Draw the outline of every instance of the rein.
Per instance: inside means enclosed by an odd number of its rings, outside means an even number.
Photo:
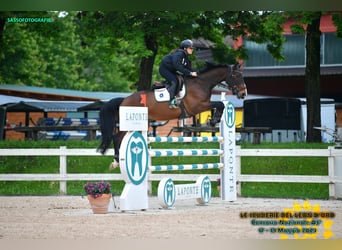
[[[228,83],[224,84],[226,83],[219,82],[214,80],[208,79],[198,76],[197,77],[197,78],[207,82],[215,83],[215,85],[217,85],[227,89],[231,89],[230,90],[234,88],[232,87],[230,87]],[[231,68],[231,75],[233,74],[233,70]]]
[[[197,78],[204,81],[209,82],[215,83],[215,85],[219,85],[219,86],[227,88],[228,87],[229,89],[229,85],[227,86],[228,85],[221,82],[216,81],[209,79],[204,78],[199,76],[197,76]]]

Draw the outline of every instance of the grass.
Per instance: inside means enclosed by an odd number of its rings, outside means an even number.
[[[328,175],[328,161],[326,157],[242,157],[241,162],[241,174],[282,175]],[[249,197],[269,197],[292,198],[329,199],[329,189],[328,184],[304,183],[264,183],[250,182],[241,184],[241,195]],[[279,143],[275,144],[269,143],[263,143],[259,145],[248,144],[241,147],[256,148],[270,148],[277,149],[281,148],[294,149],[325,149],[331,145],[320,143]]]
[[[242,174],[316,175],[327,175],[328,167],[328,160],[324,157],[242,157],[241,162],[242,167],[241,170]],[[248,183],[241,183],[241,187],[242,196],[251,197],[307,198],[318,199],[329,199],[328,184],[288,183],[264,183],[250,182]],[[0,156],[0,173],[59,173],[59,157],[25,156],[14,157],[12,156]],[[59,192],[59,181],[0,181],[0,195],[57,195]],[[78,157],[74,156],[67,158],[68,173],[113,173],[109,171],[108,166],[112,160],[112,156],[88,157]],[[99,145],[99,141],[0,141],[0,148],[57,148],[61,146],[65,146],[69,148],[95,148]],[[152,165],[172,164],[203,163],[218,162],[220,158],[211,156],[205,157],[187,156],[189,157],[168,157],[152,158]],[[248,144],[242,144],[241,148],[290,148],[294,149],[309,148],[328,148],[328,144],[285,143],[279,144],[263,143],[258,145]],[[218,148],[218,143],[153,143],[152,148]],[[84,194],[83,187],[86,181],[68,181],[67,186],[68,194],[73,195],[80,195]],[[124,181],[111,181],[113,192],[120,194],[124,186]],[[219,174],[219,170],[196,170],[196,172],[188,170],[179,173]],[[219,195],[216,189],[216,182],[212,183],[213,196]],[[156,195],[158,182],[153,182],[153,194]],[[115,169],[114,173],[119,173],[119,169]],[[177,173],[175,170],[171,173]]]

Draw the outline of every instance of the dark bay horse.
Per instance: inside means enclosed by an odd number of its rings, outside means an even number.
[[[100,111],[101,143],[97,150],[104,154],[113,140],[114,146],[114,161],[111,166],[111,168],[117,167],[118,161],[120,144],[126,131],[119,131],[117,124],[119,123],[119,106],[144,106],[148,107],[148,114],[149,120],[165,121],[175,119],[181,119],[193,116],[202,112],[210,110],[214,110],[213,117],[209,123],[213,126],[220,121],[223,111],[225,105],[221,102],[214,102],[210,101],[213,89],[217,84],[231,90],[239,98],[244,98],[247,94],[247,89],[243,77],[241,69],[239,64],[232,65],[212,64],[207,64],[206,68],[199,71],[198,76],[194,78],[190,77],[185,79],[186,94],[182,100],[178,108],[169,108],[169,101],[161,102],[156,101],[153,90],[146,90],[137,92],[125,98],[115,98],[104,104]]]

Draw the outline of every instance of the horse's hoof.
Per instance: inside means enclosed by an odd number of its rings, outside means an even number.
[[[217,122],[214,120],[210,120],[209,123],[210,126],[214,127],[215,126]]]
[[[115,161],[113,162],[109,165],[109,170],[113,170],[118,167],[119,167],[119,166],[118,162]]]

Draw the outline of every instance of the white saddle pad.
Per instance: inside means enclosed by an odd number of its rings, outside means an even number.
[[[155,89],[154,92],[155,98],[158,102],[169,101],[170,99],[170,95],[166,88],[162,88],[160,89]]]
[[[155,98],[157,102],[162,102],[171,100],[170,99],[170,95],[166,88],[162,88],[158,89],[155,89],[154,92]],[[185,96],[186,90],[185,86],[184,85],[181,91],[180,91],[176,97],[177,99],[181,99]]]

